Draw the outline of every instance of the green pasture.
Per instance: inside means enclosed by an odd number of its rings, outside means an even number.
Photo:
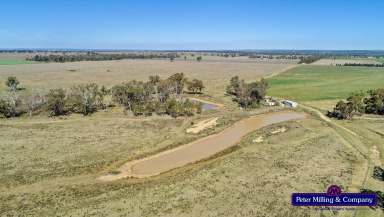
[[[32,61],[22,60],[11,60],[7,59],[1,60],[0,58],[0,65],[14,65],[25,64],[29,64],[33,63]]]
[[[346,98],[351,92],[362,91],[378,88],[384,88],[384,68],[368,67],[356,67],[334,66],[322,66],[306,65],[304,66],[296,67],[284,73],[268,79],[270,87],[268,94],[272,96],[280,97],[300,101],[333,100]]]

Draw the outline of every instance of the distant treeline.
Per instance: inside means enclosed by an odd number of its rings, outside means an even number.
[[[324,57],[321,56],[303,56],[305,57],[300,57],[300,60],[298,64],[309,64],[317,61],[321,59],[322,58]]]
[[[165,53],[167,54],[159,53],[123,53],[115,54],[99,53],[89,52],[85,54],[63,54],[37,55],[25,59],[29,61],[48,62],[62,62],[60,63],[66,62],[89,61],[101,61],[112,60],[133,59],[147,59],[162,58],[166,58],[173,59],[180,56],[176,53]]]
[[[384,64],[380,63],[347,63],[343,64],[335,64],[338,66],[353,66],[368,67],[384,67]]]
[[[256,54],[252,54],[248,56],[249,58],[262,59],[298,59],[302,58],[301,56],[293,55],[280,55],[276,56],[272,55],[264,55]]]
[[[155,50],[128,50],[120,49],[122,50],[110,49],[0,49],[0,53],[79,53],[94,52],[101,53],[105,52],[128,53],[174,53],[172,54],[181,53],[197,53],[200,55],[213,54],[221,56],[221,55],[228,56],[248,56],[255,55],[292,56],[321,56],[329,58],[336,57],[362,58],[369,57],[384,57],[384,51],[380,50],[267,50],[269,49],[263,50],[248,49],[240,50]]]
[[[148,81],[144,82],[134,80],[117,85],[109,89],[104,86],[100,86],[94,83],[75,85],[68,89],[59,88],[51,89],[47,92],[33,92],[21,95],[18,88],[19,82],[16,77],[9,77],[6,83],[10,90],[0,96],[0,116],[8,118],[19,116],[26,114],[31,115],[43,113],[47,113],[51,116],[59,116],[74,113],[79,113],[85,115],[89,115],[99,110],[104,110],[108,107],[120,106],[124,108],[124,111],[128,111],[136,116],[143,115],[149,116],[154,113],[160,115],[169,115],[173,117],[184,116],[191,116],[202,111],[202,104],[185,98],[181,94],[186,93],[185,88],[190,93],[200,93],[204,88],[203,81],[196,79],[189,81],[182,73],[176,73],[165,79],[162,79],[158,76],[150,76]],[[104,100],[107,95],[112,101]]]

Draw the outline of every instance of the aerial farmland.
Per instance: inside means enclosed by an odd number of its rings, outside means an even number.
[[[305,217],[309,216],[372,217],[384,216],[384,50],[378,39],[384,35],[377,21],[384,17],[375,10],[382,3],[358,3],[352,0],[348,7],[332,1],[332,10],[325,2],[303,5],[297,2],[285,3],[217,2],[202,2],[178,3],[149,1],[141,2],[72,2],[43,4],[38,1],[33,3],[4,3],[4,12],[0,16],[0,69],[0,216],[64,216],[193,217],[246,216]],[[357,24],[362,21],[371,26],[372,36],[362,36],[357,29],[347,25],[352,21]],[[317,25],[316,29],[307,23],[309,14]],[[16,19],[10,12],[18,10],[21,17]],[[40,22],[25,22],[33,17]],[[358,20],[356,14],[366,14]]]

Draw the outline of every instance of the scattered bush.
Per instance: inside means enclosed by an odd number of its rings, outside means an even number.
[[[19,83],[18,79],[14,76],[9,76],[11,77],[8,77],[5,84],[6,84],[6,85],[10,90],[11,91],[16,91],[17,89],[17,85],[18,87]]]
[[[21,107],[21,101],[19,97],[15,92],[12,92],[0,99],[0,114],[5,117],[7,118],[14,117],[21,115],[23,112],[22,108]]]
[[[384,169],[378,166],[375,166],[374,169],[373,174],[373,178],[378,179],[376,180],[384,181]]]

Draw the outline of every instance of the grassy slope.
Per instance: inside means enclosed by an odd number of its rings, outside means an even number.
[[[213,115],[220,116],[220,114],[208,113],[189,118],[174,119],[170,117],[157,117],[135,118],[123,114],[120,108],[105,112],[101,111],[89,117],[84,117],[80,115],[72,115],[63,119],[55,119],[43,117],[35,117],[31,119],[26,117],[15,119],[1,120],[0,127],[0,147],[2,159],[0,178],[0,187],[15,187],[20,185],[29,184],[57,177],[69,177],[86,174],[93,174],[105,170],[109,167],[113,169],[127,161],[173,146],[195,139],[200,136],[186,134],[184,130],[190,126],[192,121],[208,118]],[[221,124],[234,118],[236,119],[236,114],[228,115],[220,120]],[[27,169],[28,174],[24,174]]]
[[[49,176],[43,181],[32,184],[16,186],[0,194],[0,215],[12,214],[36,216],[157,216],[270,216],[272,211],[275,216],[308,216],[308,212],[315,215],[315,211],[298,208],[292,209],[289,202],[291,192],[304,192],[323,191],[330,184],[340,184],[346,188],[350,186],[354,162],[360,159],[340,140],[334,136],[334,131],[330,128],[325,128],[319,120],[309,119],[302,121],[282,124],[250,134],[241,143],[238,149],[224,156],[193,166],[186,167],[162,176],[145,180],[124,180],[108,183],[99,183],[94,180],[98,174],[77,176],[71,179],[65,178],[66,174],[60,174],[59,180]],[[88,138],[80,138],[82,149],[77,142],[69,143],[65,149],[73,150],[73,154],[84,156],[83,164],[99,159],[106,161],[113,161],[120,151],[120,155],[129,155],[138,152],[133,142],[127,142],[124,146],[120,145],[113,147],[117,153],[110,152],[113,143],[99,138],[97,143]],[[61,160],[52,155],[64,146],[54,143],[37,148],[34,155],[39,159],[41,165],[62,161],[64,168],[69,168],[73,165],[80,164],[81,159],[72,163],[65,160],[66,153]],[[5,155],[6,161],[11,160],[16,164],[30,158],[31,153],[20,148],[21,144],[16,142],[13,149],[19,152],[18,155]],[[15,168],[7,164],[8,180],[16,179]],[[272,135],[271,132],[281,126],[288,127],[288,132]],[[36,177],[40,175],[23,167],[24,177]],[[92,146],[103,148],[104,152],[101,157],[96,155]],[[261,143],[251,142],[261,135],[266,139]],[[58,133],[70,134],[67,128],[57,128]],[[122,141],[129,141],[128,137],[123,136]],[[163,131],[163,136],[169,135]]]
[[[315,66],[309,65],[307,66],[302,66],[292,69],[285,73],[269,79],[270,85],[269,95],[281,97],[301,101],[332,100],[345,98],[352,92],[383,87],[384,73],[384,68],[364,67],[346,67],[324,66]]]

